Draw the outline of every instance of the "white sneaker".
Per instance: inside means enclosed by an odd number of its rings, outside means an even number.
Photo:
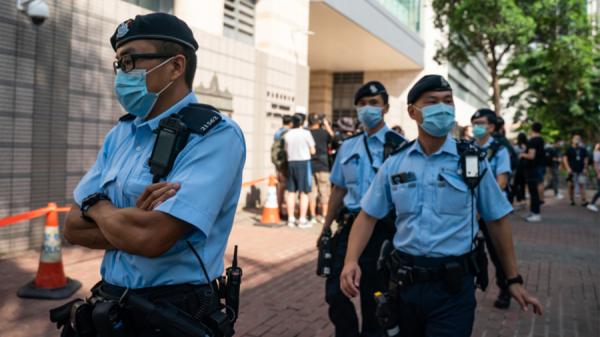
[[[288,227],[295,228],[296,226],[296,219],[293,217],[288,217],[288,221],[287,223]]]
[[[312,217],[310,221],[311,226],[317,225],[318,223],[318,221],[316,217]]]
[[[561,193],[560,193],[554,197],[558,200],[560,200],[564,199],[564,195]]]
[[[589,204],[585,207],[588,207],[586,208],[594,212],[598,212],[599,211],[597,206],[593,204]]]
[[[312,223],[309,222],[305,219],[307,218],[300,218],[298,222],[298,228],[305,229],[311,228],[313,227]]]
[[[542,219],[540,214],[532,214],[525,219],[528,222],[540,222]]]

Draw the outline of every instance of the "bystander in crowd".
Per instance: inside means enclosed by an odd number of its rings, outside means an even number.
[[[327,119],[322,115],[312,113],[308,116],[309,130],[315,142],[315,153],[311,159],[311,164],[313,180],[312,188],[309,205],[311,215],[312,217],[311,222],[312,226],[318,222],[322,224],[327,214],[327,209],[331,186],[329,179],[330,174],[329,155],[329,147],[332,141],[334,134],[332,129]],[[317,216],[317,206],[320,206],[321,213]]]
[[[520,158],[525,160],[525,178],[530,197],[530,214],[524,219],[529,222],[538,222],[542,220],[540,207],[542,202],[540,194],[543,194],[545,169],[545,162],[544,141],[541,135],[542,125],[538,122],[532,123],[531,132],[531,136],[527,143],[526,151],[520,154]]]
[[[575,195],[578,189],[581,199],[581,205],[586,208],[588,204],[586,195],[587,173],[589,157],[587,151],[583,145],[581,137],[579,134],[573,134],[571,145],[566,151],[566,155],[564,159],[564,164],[567,170],[568,174],[567,180],[568,184],[568,189],[570,201],[570,205],[575,206]]]
[[[593,167],[595,172],[596,182],[596,192],[592,199],[591,203],[587,207],[590,211],[598,212],[598,207],[595,205],[600,197],[600,143],[596,143],[594,148],[593,155]]]

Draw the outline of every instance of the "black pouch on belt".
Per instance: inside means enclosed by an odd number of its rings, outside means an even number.
[[[444,279],[447,291],[451,294],[457,294],[461,289],[462,283],[462,279],[464,275],[463,268],[458,262],[454,261],[450,261],[443,264],[444,272]]]
[[[93,306],[85,300],[80,299],[76,299],[59,307],[50,310],[50,320],[56,323],[58,330],[62,328],[61,337],[96,337],[96,331],[92,321],[92,314]]]

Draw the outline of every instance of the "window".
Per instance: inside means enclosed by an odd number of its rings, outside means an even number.
[[[141,7],[155,12],[163,12],[173,14],[174,0],[124,0],[124,1]]]
[[[356,112],[354,106],[354,95],[363,83],[363,72],[345,72],[343,73],[334,73],[332,105],[333,113],[333,120],[336,120],[341,117],[356,117]]]
[[[378,0],[379,3],[391,14],[415,32],[419,32],[420,28],[420,16],[421,0]]]
[[[256,5],[256,0],[224,0],[224,35],[253,45],[254,41],[255,5]]]

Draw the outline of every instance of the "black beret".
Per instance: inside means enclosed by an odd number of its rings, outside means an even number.
[[[162,13],[153,13],[145,15],[138,15],[133,19],[128,19],[119,25],[110,39],[111,44],[114,50],[124,43],[130,41],[144,39],[169,41],[177,43],[185,47],[191,48],[194,50],[198,50],[198,45],[189,26],[183,21],[173,15]]]
[[[423,93],[430,91],[452,91],[451,87],[447,80],[443,76],[437,75],[426,75],[416,82],[410,90],[408,94],[407,100],[408,104],[413,104],[420,98]]]
[[[371,96],[382,95],[384,101],[387,105],[387,99],[388,95],[384,85],[377,81],[370,81],[360,87],[354,96],[354,104],[356,105],[358,101],[362,98],[367,96]]]
[[[483,108],[479,109],[472,115],[471,120],[472,121],[479,118],[483,117],[487,117],[487,120],[491,123],[495,125],[497,121],[497,117],[494,111],[490,109],[486,108]]]

